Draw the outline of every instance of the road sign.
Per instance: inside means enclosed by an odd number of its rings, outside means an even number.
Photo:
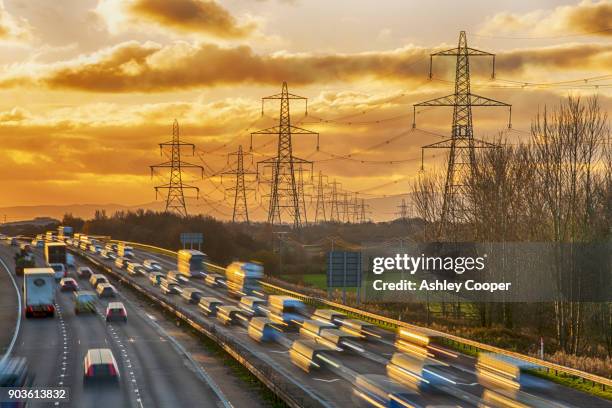
[[[328,287],[361,287],[361,270],[362,266],[361,261],[361,252],[337,251],[332,251],[328,253],[328,259],[327,282]]]
[[[188,246],[192,249],[194,248],[194,245],[196,245],[198,249],[201,249],[201,245],[203,242],[203,233],[181,233],[180,236],[180,241],[184,249]]]

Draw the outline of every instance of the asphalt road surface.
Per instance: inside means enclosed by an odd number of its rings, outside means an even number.
[[[68,387],[70,392],[70,402],[30,402],[27,407],[52,407],[56,406],[85,407],[139,408],[158,407],[221,407],[226,403],[203,378],[197,366],[178,351],[175,344],[152,322],[148,322],[147,314],[124,301],[128,316],[128,323],[106,323],[103,316],[108,300],[98,299],[96,303],[97,314],[75,316],[72,292],[56,292],[56,318],[43,318],[23,319],[13,355],[27,357],[30,372],[35,374],[34,387]],[[110,348],[116,358],[121,376],[119,385],[83,385],[83,358],[89,348]],[[12,256],[15,250],[2,242],[0,246],[0,256],[11,270],[14,265]],[[89,282],[79,281],[81,289],[92,290]],[[43,265],[40,250],[36,250],[37,265]]]

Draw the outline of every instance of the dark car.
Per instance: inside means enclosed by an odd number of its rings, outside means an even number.
[[[75,279],[71,278],[62,278],[60,281],[60,287],[61,291],[77,291],[79,288],[77,283]]]
[[[90,267],[78,267],[77,270],[77,277],[85,279],[89,279],[93,273]]]

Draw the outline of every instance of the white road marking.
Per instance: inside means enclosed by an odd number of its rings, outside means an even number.
[[[340,378],[329,379],[313,378],[313,380],[318,381],[329,383],[335,382],[340,380],[338,379]]]
[[[17,308],[17,320],[14,333],[10,343],[4,355],[0,361],[0,365],[2,365],[12,352],[20,330],[22,314],[22,305],[21,294],[17,284],[9,269],[5,263],[1,258],[0,262],[6,271],[9,276],[16,291],[18,303]]]

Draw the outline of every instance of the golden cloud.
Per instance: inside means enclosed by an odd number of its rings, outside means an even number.
[[[9,13],[6,9],[2,0],[0,0],[0,41],[12,43],[20,43],[29,41],[32,37],[32,32],[31,27],[27,21],[27,20],[16,17]]]
[[[91,92],[160,92],[191,89],[233,84],[256,84],[275,85],[285,80],[294,85],[322,84],[340,82],[351,82],[363,80],[400,81],[415,85],[426,78],[427,61],[430,50],[413,46],[387,51],[346,54],[296,54],[280,53],[264,55],[255,53],[249,46],[222,47],[216,44],[179,42],[166,46],[151,42],[130,41],[87,55],[80,56],[68,61],[48,64],[14,64],[6,68],[0,82],[5,87],[26,85],[45,86],[52,89],[67,89]],[[563,71],[587,70],[591,71],[606,70],[612,63],[612,43],[600,44],[573,44],[551,47],[522,49],[498,53],[498,72],[526,72],[532,69],[547,69],[546,78],[550,79],[552,70]],[[444,75],[452,76],[452,64],[444,64]]]
[[[171,32],[199,34],[222,39],[238,39],[247,37],[256,29],[256,25],[252,22],[241,23],[226,9],[214,0],[101,0],[98,4],[96,11],[105,21],[110,30],[114,32],[124,31],[130,28],[143,28],[149,30],[159,28]]]
[[[481,30],[481,34],[493,35],[501,33],[509,34],[514,33],[530,33],[536,36],[548,35],[587,34],[603,36],[612,36],[612,2],[605,0],[594,2],[585,0],[575,5],[559,6],[552,10],[538,10],[522,14],[504,12],[499,13],[488,19]]]

